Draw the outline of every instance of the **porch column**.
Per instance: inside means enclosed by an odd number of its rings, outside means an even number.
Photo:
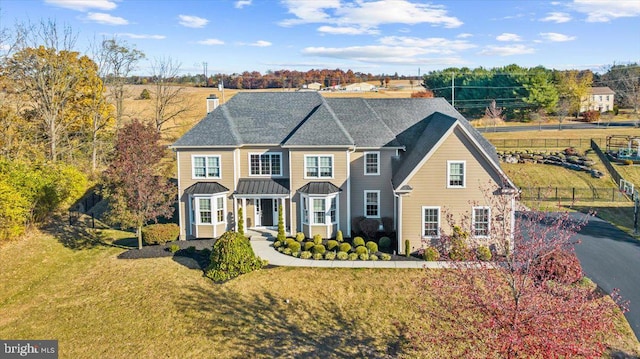
[[[237,197],[236,199],[234,195],[233,198],[233,209],[234,227],[234,231],[237,232],[238,228],[238,221],[237,202]]]
[[[247,224],[247,219],[246,202],[246,198],[242,198],[242,209],[243,215],[244,227],[245,231],[248,229]]]
[[[280,205],[282,209],[282,216],[284,224],[285,229],[285,233],[287,228],[286,223],[287,219],[286,214],[287,213],[285,203],[285,199],[284,197],[280,199]]]

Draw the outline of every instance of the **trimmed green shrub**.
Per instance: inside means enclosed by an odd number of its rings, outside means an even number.
[[[244,223],[243,210],[242,208],[238,208],[238,221],[237,225],[238,233],[243,236],[244,236]]]
[[[384,236],[386,237],[381,237],[378,244],[380,248],[387,249],[391,247],[391,238]]]
[[[380,259],[384,260],[382,261],[387,261],[391,260],[391,255],[386,253],[381,253],[380,255]]]
[[[313,246],[313,253],[320,254],[324,254],[326,250],[324,245],[320,244]]]
[[[356,253],[349,253],[348,255],[348,259],[351,260],[357,260],[358,258],[358,254]]]
[[[366,248],[370,251],[368,252],[372,253],[378,252],[378,246],[375,242],[371,241],[370,241],[366,243]]]
[[[301,244],[298,242],[294,240],[288,243],[288,247],[291,251],[292,252],[299,252],[301,249]]]
[[[334,250],[334,248],[338,247],[339,243],[337,240],[328,240],[327,243],[327,249],[331,251],[332,250]]]
[[[369,260],[376,261],[379,259],[377,255],[373,254],[369,256]]]
[[[312,257],[312,253],[309,251],[304,251],[300,252],[300,258],[303,259],[308,259]]]
[[[273,243],[273,247],[276,248],[278,248],[284,245],[283,244],[281,241],[277,240]]]
[[[358,259],[363,260],[369,260],[369,254],[367,253],[362,253],[358,255]]]
[[[180,249],[179,245],[175,244],[171,244],[168,248],[169,252],[174,253],[175,253],[180,250]]]
[[[320,260],[324,259],[324,255],[321,253],[315,253],[314,252],[313,257],[316,260]]]
[[[285,248],[284,248],[282,252],[282,253],[287,255],[291,255],[292,251],[291,248],[287,248],[289,247]]]
[[[353,239],[353,244],[355,247],[360,246],[364,246],[365,244],[365,240],[361,237],[358,236]]]
[[[410,257],[411,250],[410,247],[410,242],[407,238],[407,240],[405,240],[405,255],[406,257]]]
[[[440,255],[439,251],[435,248],[431,246],[430,246],[426,248],[425,247],[423,254],[423,259],[426,261],[435,261],[439,260],[440,256]]]
[[[151,98],[149,90],[145,88],[141,92],[138,99],[143,100],[149,100]]]
[[[348,253],[343,251],[339,251],[336,256],[337,259],[342,260],[347,260],[348,258]]]
[[[329,251],[325,253],[324,258],[324,259],[329,260],[334,260],[336,257],[336,252],[330,251]]]
[[[305,241],[303,240],[307,237],[301,232],[297,232],[295,237],[296,241],[300,242]]]
[[[338,230],[336,236],[336,241],[341,242],[343,242],[344,241],[343,236],[343,234],[341,230]]]
[[[491,260],[492,256],[490,249],[486,246],[479,246],[476,250],[476,255],[479,260],[483,261],[487,261]]]
[[[293,252],[290,254],[294,257],[298,258],[300,256],[300,252]]]
[[[255,255],[248,239],[239,233],[228,231],[223,234],[214,244],[210,258],[210,263],[205,272],[206,276],[217,282],[223,282],[234,278],[238,276],[261,268],[263,264],[262,260]]]
[[[315,245],[314,242],[304,242],[304,250],[306,251],[310,251],[313,247]]]
[[[177,224],[173,223],[168,223],[166,224],[154,224],[146,226],[142,228],[142,238],[144,243],[148,245],[157,244],[164,244],[167,242],[176,240],[179,235],[179,228]]]
[[[319,234],[317,234],[313,236],[313,243],[317,245],[320,244],[322,244],[322,236]]]
[[[283,212],[283,207],[280,205],[278,208],[278,230],[277,239],[280,240],[285,240],[286,238],[284,223]]]
[[[278,247],[277,250],[278,252],[282,253],[286,247],[280,246],[282,247]]]
[[[451,241],[451,247],[449,252],[449,256],[451,260],[458,261],[466,260],[469,256],[469,249],[464,238],[452,238]]]
[[[351,245],[348,243],[341,243],[339,246],[339,251],[348,253],[351,249]]]
[[[364,246],[357,246],[355,249],[355,253],[360,254],[368,253],[368,249]]]

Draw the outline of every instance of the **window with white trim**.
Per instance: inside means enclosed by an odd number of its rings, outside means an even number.
[[[490,207],[472,207],[472,230],[475,237],[488,237],[490,234]]]
[[[377,191],[370,191],[364,190],[364,209],[365,217],[370,218],[379,218],[380,216],[379,210],[380,204],[380,191],[376,190]]]
[[[325,224],[326,222],[325,203],[325,199],[323,198],[319,199],[314,197],[313,202],[313,223],[316,224]]]
[[[440,207],[422,207],[422,225],[423,231],[422,235],[425,237],[439,237],[440,219]]]
[[[380,163],[379,164],[380,156],[380,152],[364,152],[364,175],[379,175],[379,171]]]
[[[333,194],[325,197],[314,196],[310,197],[306,194],[302,194],[301,197],[302,206],[301,211],[302,223],[314,225],[328,225],[337,223],[338,219],[338,206],[337,208],[338,198],[337,194]]]
[[[221,178],[221,162],[219,154],[214,156],[192,156],[193,166],[193,178]]]
[[[305,178],[333,178],[333,155],[305,155]]]
[[[466,183],[465,172],[465,161],[447,161],[447,188],[464,188]]]
[[[337,197],[332,197],[329,211],[331,223],[336,223],[337,221],[336,211],[337,209]]]
[[[225,223],[225,214],[226,206],[225,195],[217,195],[219,196],[205,197],[199,196],[194,198],[194,208],[192,208],[192,212],[195,219],[196,224],[214,224]]]
[[[302,222],[306,224],[308,224],[308,197],[304,196],[302,197],[303,205]]]
[[[282,176],[282,157],[281,153],[264,153],[260,154],[256,153],[249,154],[250,168],[250,175],[255,176]]]

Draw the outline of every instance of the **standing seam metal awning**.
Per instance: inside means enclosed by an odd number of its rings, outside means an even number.
[[[314,195],[326,195],[340,192],[342,190],[330,182],[310,182],[305,185],[298,190],[298,192]]]
[[[204,194],[214,194],[228,192],[229,189],[221,185],[217,182],[197,182],[184,190],[184,193],[189,194],[195,195]]]
[[[265,196],[263,195],[278,196],[288,196],[290,192],[289,189],[289,179],[282,179],[262,178],[260,179],[239,179],[237,189],[234,193],[234,195],[247,196],[254,195]]]

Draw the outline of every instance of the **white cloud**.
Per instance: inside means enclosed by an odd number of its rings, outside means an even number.
[[[166,36],[162,35],[143,34],[125,33],[115,33],[114,36],[120,36],[127,37],[133,39],[146,39],[161,40],[166,38]]]
[[[519,35],[511,33],[501,33],[503,34],[497,36],[496,39],[497,41],[508,42],[515,42],[522,41],[521,37]]]
[[[463,39],[473,37],[473,34],[467,33],[462,33],[458,35],[455,37],[457,38]]]
[[[416,3],[406,0],[379,0],[366,2],[360,1],[344,4],[337,0],[321,0],[307,1],[285,0],[284,4],[290,13],[296,17],[279,22],[281,26],[290,26],[309,23],[322,23],[334,25],[341,28],[350,28],[376,30],[378,26],[385,24],[403,24],[410,25],[426,23],[435,26],[442,26],[446,28],[455,28],[464,24],[458,18],[450,16],[444,7],[435,5]]]
[[[45,0],[45,3],[64,8],[80,11],[87,11],[91,9],[96,9],[105,11],[114,9],[118,6],[115,2],[107,0]]]
[[[268,47],[272,45],[272,43],[268,41],[263,40],[259,40],[253,43],[249,44],[249,46],[262,47]]]
[[[0,51],[7,51],[11,48],[10,45],[6,44],[0,44]]]
[[[303,55],[318,56],[347,60],[351,60],[366,63],[371,63],[408,64],[426,64],[453,65],[464,64],[463,60],[457,57],[422,58],[417,56],[425,53],[425,49],[396,46],[375,46],[357,46],[341,48],[315,47],[308,47],[302,50]]]
[[[211,38],[209,39],[197,41],[198,44],[207,45],[223,45],[224,43],[224,41],[217,39]]]
[[[393,46],[400,46],[410,48],[419,48],[423,49],[423,53],[429,53],[450,54],[476,47],[477,46],[464,40],[449,40],[442,38],[421,38],[411,37],[389,36],[388,37],[384,37],[379,40],[382,45]]]
[[[129,24],[128,20],[121,17],[117,17],[106,13],[97,13],[89,12],[86,17],[87,20],[98,23],[102,24],[113,25],[125,25]]]
[[[541,33],[539,34],[544,40],[554,42],[563,42],[575,40],[577,38],[574,36],[570,36],[558,33],[548,32],[550,33]]]
[[[180,18],[179,24],[186,27],[193,28],[201,28],[205,26],[209,21],[207,19],[195,16],[189,15],[178,15],[179,20]]]
[[[533,48],[520,44],[516,44],[518,45],[498,46],[491,45],[486,47],[478,53],[482,55],[510,56],[515,55],[530,54],[536,52]]]
[[[235,2],[235,8],[240,9],[241,9],[246,6],[250,6],[252,4],[252,0],[239,0]]]
[[[640,1],[634,0],[574,0],[570,7],[579,12],[587,15],[586,22],[608,22],[617,18],[624,17],[633,17],[640,16]]]
[[[322,33],[337,35],[360,35],[364,34],[371,35],[375,35],[379,34],[379,30],[368,28],[364,28],[344,26],[331,26],[323,25],[325,26],[320,26],[317,30]]]
[[[540,19],[540,21],[547,22],[563,23],[568,22],[572,20],[572,18],[568,13],[560,12],[549,12],[546,17]]]

